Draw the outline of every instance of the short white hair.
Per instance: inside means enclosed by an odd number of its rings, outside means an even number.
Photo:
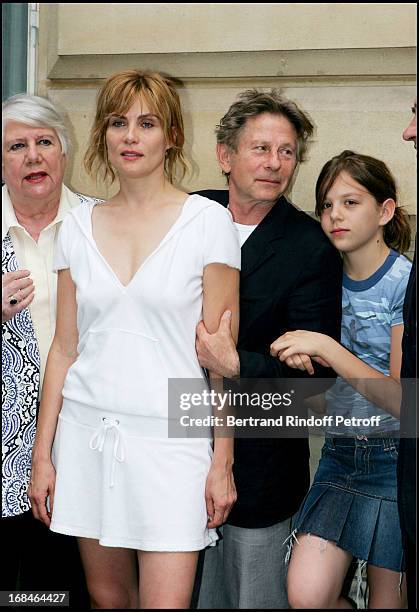
[[[4,127],[7,121],[11,120],[31,126],[36,127],[46,127],[55,130],[61,145],[62,153],[67,154],[70,148],[70,138],[62,115],[48,99],[42,97],[26,94],[18,94],[10,97],[2,103],[2,147],[4,142]]]

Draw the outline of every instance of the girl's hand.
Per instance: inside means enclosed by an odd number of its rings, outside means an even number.
[[[208,518],[207,528],[215,528],[225,523],[233,505],[237,499],[237,494],[232,471],[232,467],[227,467],[217,466],[213,463],[208,474],[205,491],[205,496]]]
[[[313,375],[314,373],[314,368],[312,364],[312,361],[308,355],[301,354],[297,354],[289,357],[285,360],[287,366],[295,369],[299,369],[303,371],[307,371],[308,374]],[[281,353],[278,354],[279,358]]]
[[[50,459],[32,460],[32,470],[30,484],[28,490],[28,496],[31,502],[33,515],[36,519],[40,520],[49,527],[53,510],[56,473],[53,465]],[[47,498],[49,498],[49,509],[47,506]]]
[[[314,361],[320,365],[327,368],[332,368],[328,361],[321,357],[317,356],[312,356],[311,359],[308,355],[296,354],[296,355],[286,358],[285,362],[287,366],[296,369],[305,370],[309,375],[314,375],[315,371],[311,361]],[[280,358],[281,351],[278,356]]]
[[[271,355],[280,359],[280,361],[284,361],[296,355],[301,355],[305,358],[310,357],[322,364],[327,362],[325,355],[327,353],[326,348],[328,337],[320,333],[301,330],[285,333],[271,344],[270,351]]]

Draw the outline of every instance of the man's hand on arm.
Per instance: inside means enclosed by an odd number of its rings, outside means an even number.
[[[225,311],[221,317],[220,324],[216,332],[212,334],[209,334],[202,320],[198,325],[196,331],[196,351],[200,365],[210,371],[226,378],[235,378],[239,376],[240,372],[240,361],[231,332],[231,311]]]

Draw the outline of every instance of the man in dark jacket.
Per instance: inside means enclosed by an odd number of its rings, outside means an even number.
[[[405,297],[403,313],[404,325],[404,332],[402,342],[402,358],[401,375],[403,386],[403,395],[400,420],[401,430],[398,464],[398,492],[399,512],[403,538],[403,544],[405,553],[408,599],[408,608],[417,609],[416,576],[416,447],[417,441],[416,386],[417,372],[416,349],[417,322],[416,317],[416,246],[415,253]],[[412,141],[416,149],[416,101],[412,109],[413,117],[407,128],[403,131],[403,138],[407,141]]]
[[[270,344],[286,331],[301,329],[318,331],[340,340],[342,268],[339,254],[331,245],[317,222],[291,204],[283,195],[289,187],[299,162],[303,161],[308,140],[314,130],[310,119],[291,101],[287,100],[276,90],[266,93],[250,89],[242,93],[217,126],[217,157],[222,170],[228,179],[229,191],[205,191],[200,193],[228,206],[236,225],[242,247],[242,260],[240,298],[240,326],[237,350],[227,332],[224,318],[217,333],[209,334],[201,321],[197,329],[197,351],[201,365],[227,378],[279,379],[316,376],[323,379],[335,375],[329,369],[312,363],[307,356],[295,356],[299,371],[270,356]],[[205,552],[198,608],[248,608],[263,609],[288,607],[286,592],[285,540],[290,534],[292,517],[299,507],[309,487],[309,448],[307,439],[251,439],[235,439],[234,475],[238,498],[223,529],[223,540],[218,546]]]

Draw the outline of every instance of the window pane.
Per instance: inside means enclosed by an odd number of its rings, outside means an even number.
[[[2,3],[2,101],[13,94],[26,92],[27,88],[27,47],[28,25],[28,3]]]

